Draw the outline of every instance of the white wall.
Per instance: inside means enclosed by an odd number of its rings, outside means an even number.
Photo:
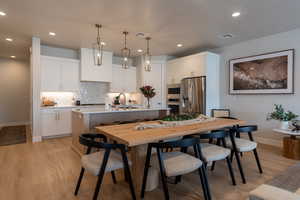
[[[272,111],[274,104],[281,104],[286,108],[300,115],[300,62],[299,58],[300,52],[300,29],[296,30],[269,36],[249,41],[244,42],[214,50],[212,51],[221,55],[220,83],[221,99],[221,107],[228,108],[232,111],[233,116],[246,120],[248,124],[255,124],[259,125],[260,132],[256,136],[259,142],[280,146],[281,144],[281,135],[273,132],[272,129],[277,126],[277,122],[266,121],[266,116],[268,112]],[[229,59],[261,54],[276,51],[285,50],[288,49],[295,49],[295,95],[229,95]]]
[[[28,61],[21,61],[1,58],[0,61],[0,126],[4,125],[8,125],[18,123],[25,123],[29,121],[30,115],[30,69]]]

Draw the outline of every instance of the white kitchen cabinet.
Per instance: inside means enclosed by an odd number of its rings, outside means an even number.
[[[70,109],[43,109],[45,110],[41,110],[41,124],[42,136],[45,137],[53,137],[57,136],[68,135],[72,133],[72,110]]]
[[[180,83],[182,79],[189,77],[202,76],[206,76],[206,114],[209,115],[211,114],[211,110],[220,108],[220,86],[219,82],[220,78],[220,56],[216,54],[209,52],[204,52],[192,55],[171,60],[167,62],[167,84],[176,84]]]
[[[75,91],[73,92],[79,91],[79,60],[61,58],[45,56],[41,56],[41,91]]]
[[[93,49],[85,48],[81,48],[80,51],[81,62],[80,67],[80,77],[81,81],[85,81],[106,82],[112,82],[112,52],[103,52],[102,66],[95,65],[94,60]]]
[[[113,76],[112,77],[112,81],[110,91],[112,92],[121,93],[119,92],[131,93],[136,92],[136,85],[137,87],[136,80],[136,67],[131,66],[129,69],[123,69],[121,65],[118,65],[114,64],[112,68],[112,72]]]
[[[166,57],[162,56],[163,57],[153,57],[152,60],[152,71],[148,72],[144,70],[143,59],[141,58],[137,68],[137,75],[138,79],[137,83],[138,87],[143,87],[141,86],[149,85],[155,88],[156,95],[150,100],[150,104],[152,108],[162,108],[166,107],[166,81],[165,77]],[[143,97],[144,105],[146,105],[146,99],[144,98]]]

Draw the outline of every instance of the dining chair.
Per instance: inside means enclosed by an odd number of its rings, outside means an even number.
[[[151,153],[153,148],[156,149],[161,178],[164,194],[165,200],[169,200],[170,198],[168,190],[167,181],[167,177],[174,177],[179,176],[198,170],[199,175],[205,200],[211,200],[211,196],[208,181],[203,163],[201,160],[202,152],[199,144],[200,140],[199,138],[189,138],[170,142],[166,142],[152,143],[148,144],[146,160],[144,171],[143,181],[142,186],[141,198],[144,198],[147,179],[149,169],[151,160]],[[196,156],[192,156],[186,153],[181,152],[177,151],[169,152],[165,152],[162,150],[169,148],[187,148],[189,147],[193,147],[195,155]]]
[[[228,147],[232,150],[231,157],[231,161],[233,158],[233,156],[235,156],[239,165],[240,165],[242,169],[242,166],[239,155],[244,155],[241,153],[248,152],[253,152],[255,157],[256,163],[260,173],[264,173],[263,172],[260,161],[257,151],[257,144],[254,140],[252,133],[253,132],[258,130],[258,129],[257,125],[248,125],[246,126],[237,126],[233,127],[231,131],[233,132],[231,140],[227,140],[228,144]],[[241,133],[247,133],[249,138],[249,140],[240,137]],[[242,170],[240,170],[243,183],[246,183],[246,181],[243,170]]]
[[[229,132],[225,130],[219,130],[221,131],[216,131],[209,133],[202,133],[197,136],[200,138],[200,142],[202,140],[213,139],[217,139],[217,144],[207,143],[200,143],[203,157],[203,162],[204,160],[206,166],[208,162],[212,162],[213,163],[211,169],[213,172],[216,162],[216,161],[225,160],[227,164],[229,172],[232,182],[233,185],[236,185],[236,183],[233,170],[229,156],[231,155],[231,151],[227,148],[226,140],[229,136]]]
[[[99,177],[97,181],[96,186],[93,197],[93,200],[97,200],[97,199],[101,186],[105,172],[111,172],[113,179],[114,183],[116,183],[115,174],[114,176],[114,171],[120,169],[124,169],[124,173],[127,181],[129,185],[132,198],[134,200],[136,199],[135,193],[132,180],[130,171],[129,166],[131,163],[128,159],[126,154],[125,145],[121,144],[113,144],[107,143],[107,138],[102,134],[85,133],[87,134],[83,134],[79,137],[79,141],[82,145],[87,146],[87,151],[85,155],[81,159],[82,168],[79,176],[74,194],[76,196],[78,193],[85,170],[94,175]],[[100,150],[92,153],[91,152],[93,148]],[[96,141],[100,139],[101,141]]]

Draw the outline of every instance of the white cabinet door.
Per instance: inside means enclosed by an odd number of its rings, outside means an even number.
[[[79,90],[79,61],[77,60],[60,58],[54,57],[42,56],[41,59],[41,75],[42,73],[41,80],[41,91],[73,91],[75,92]]]
[[[121,65],[113,65],[112,72],[113,73],[111,87],[111,92],[118,92],[116,93],[125,92],[127,93],[136,92],[136,68],[131,66],[129,69],[123,69]]]
[[[155,88],[156,95],[150,100],[151,102],[151,107],[154,108],[160,108],[162,107],[163,97],[162,93],[163,81],[163,73],[162,69],[163,65],[161,64],[152,63],[152,70],[149,72],[144,72],[144,85],[149,85]]]
[[[70,109],[47,109],[41,111],[41,124],[42,136],[47,137],[51,137],[70,134],[72,133],[72,110]]]
[[[61,70],[62,76],[61,74],[62,80],[61,79],[62,84],[62,90],[65,91],[72,91],[76,92],[79,91],[79,61],[66,60],[61,62]]]
[[[94,60],[93,49],[83,48],[82,47],[80,51],[81,53],[81,64],[80,68],[81,74],[80,72],[81,81],[86,81],[107,82],[112,82],[112,53],[110,52],[103,52],[103,54],[102,65],[100,66],[95,65]]]
[[[125,83],[125,87],[126,85],[125,91],[131,93],[136,92],[137,88],[136,73],[136,67],[130,67],[130,68],[126,70]]]
[[[41,124],[42,136],[50,136],[57,135],[57,122],[58,116],[56,111],[52,110],[42,110],[41,113]]]
[[[57,126],[57,135],[71,134],[72,132],[72,111],[70,110],[62,110],[64,109],[57,111],[58,115]]]
[[[42,56],[41,61],[41,91],[59,91],[61,88],[61,71],[60,62],[57,60]]]

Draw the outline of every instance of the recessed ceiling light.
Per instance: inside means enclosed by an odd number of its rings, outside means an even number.
[[[138,49],[137,52],[142,53],[144,51],[142,49]]]
[[[239,12],[235,12],[232,14],[232,18],[233,16],[235,18],[240,16],[242,14]]]
[[[105,46],[107,44],[105,42],[101,42],[101,45]]]
[[[49,32],[49,35],[52,36],[56,36],[56,33],[52,32]]]
[[[141,32],[140,32],[135,35],[138,37],[144,38],[145,36],[145,34]]]
[[[0,16],[6,16],[6,13],[1,11],[0,12]]]
[[[9,56],[12,58],[16,58],[16,56]]]
[[[9,42],[12,42],[14,40],[11,38],[6,38],[5,40]]]
[[[233,38],[233,35],[229,33],[225,34],[221,36],[225,39],[228,39]]]
[[[182,45],[184,44],[177,44],[177,48],[178,46],[179,48],[184,46]]]

